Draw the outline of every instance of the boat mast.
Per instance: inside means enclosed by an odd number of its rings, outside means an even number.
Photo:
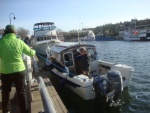
[[[78,32],[78,43],[80,43],[79,36],[79,29]]]

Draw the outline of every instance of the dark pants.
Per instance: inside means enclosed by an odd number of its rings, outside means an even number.
[[[11,90],[11,86],[14,82],[16,90],[19,102],[20,112],[21,113],[28,113],[28,109],[27,100],[25,89],[25,71],[21,71],[23,72],[19,72],[8,74],[1,74],[1,78],[2,84],[1,89],[2,87],[2,109],[3,113],[7,113],[6,112],[11,110],[10,101],[10,97],[9,97]]]

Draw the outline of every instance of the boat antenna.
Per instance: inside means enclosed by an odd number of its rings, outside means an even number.
[[[78,43],[80,43],[79,34],[79,29],[78,32]]]
[[[78,37],[78,43],[80,43],[80,34],[79,36],[80,30],[80,21],[81,17],[81,13],[80,11],[79,18],[79,24]]]

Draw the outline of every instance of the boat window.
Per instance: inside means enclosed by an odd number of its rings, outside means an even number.
[[[44,37],[44,40],[48,39],[46,38],[48,37]]]
[[[56,53],[52,51],[50,51],[50,56],[55,56]]]
[[[41,25],[39,26],[34,26],[33,30],[36,31],[49,30],[55,30],[56,28],[56,26],[47,26]]]
[[[87,49],[89,56],[90,54],[91,60],[92,61],[96,60],[96,56],[97,54],[93,48],[89,48]]]
[[[37,38],[37,41],[40,41],[40,38]]]
[[[47,27],[43,27],[43,30],[49,30],[50,28],[46,26]]]
[[[39,29],[38,28],[34,28],[34,31],[38,31]]]
[[[53,36],[52,39],[56,39],[56,36]]]
[[[71,53],[65,53],[64,56],[64,61],[66,66],[69,67],[73,66],[73,54]]]
[[[56,29],[56,26],[52,26],[51,28],[52,30]]]
[[[60,61],[61,55],[55,52],[48,50],[46,50],[47,56],[50,56],[48,57],[53,56],[59,61]]]
[[[38,36],[37,41],[43,41],[44,39],[44,37],[39,37]]]

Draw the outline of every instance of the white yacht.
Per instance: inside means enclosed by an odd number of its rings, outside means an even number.
[[[150,32],[147,30],[143,29],[141,30],[128,30],[124,31],[123,35],[123,39],[126,41],[150,41]]]
[[[138,26],[136,25],[137,21],[137,19],[132,19],[129,25],[128,24],[123,27],[119,30],[119,37],[123,37],[123,40],[126,41],[150,41],[150,24],[142,25],[138,25]]]
[[[62,73],[55,69],[55,68],[50,71],[60,80],[66,79],[66,86],[82,98],[86,100],[94,99],[97,93],[97,91],[99,91],[106,94],[107,98],[109,98],[113,99],[117,96],[121,95],[123,88],[128,87],[134,70],[133,67],[122,64],[118,64],[104,61],[100,60],[97,59],[97,54],[96,49],[94,45],[78,43],[68,42],[63,42],[65,43],[60,43],[53,46],[50,51],[49,54],[48,59],[50,55],[55,56],[56,59],[61,62],[70,70],[65,73]],[[87,51],[91,58],[90,59],[90,75],[88,78],[87,76],[82,74],[82,68],[80,64],[80,60],[82,57],[79,53],[79,48],[81,47],[85,47]],[[105,87],[100,87],[103,86]]]
[[[95,41],[95,35],[93,31],[91,30],[89,30],[87,36],[82,38],[81,37],[81,41]]]
[[[39,53],[45,55],[47,55],[46,51],[49,49],[50,49],[50,47],[57,43],[61,43],[62,41],[59,40],[56,33],[56,25],[55,27],[54,22],[42,22],[34,24],[34,29],[33,27],[34,32],[34,36],[31,42],[31,46]]]

